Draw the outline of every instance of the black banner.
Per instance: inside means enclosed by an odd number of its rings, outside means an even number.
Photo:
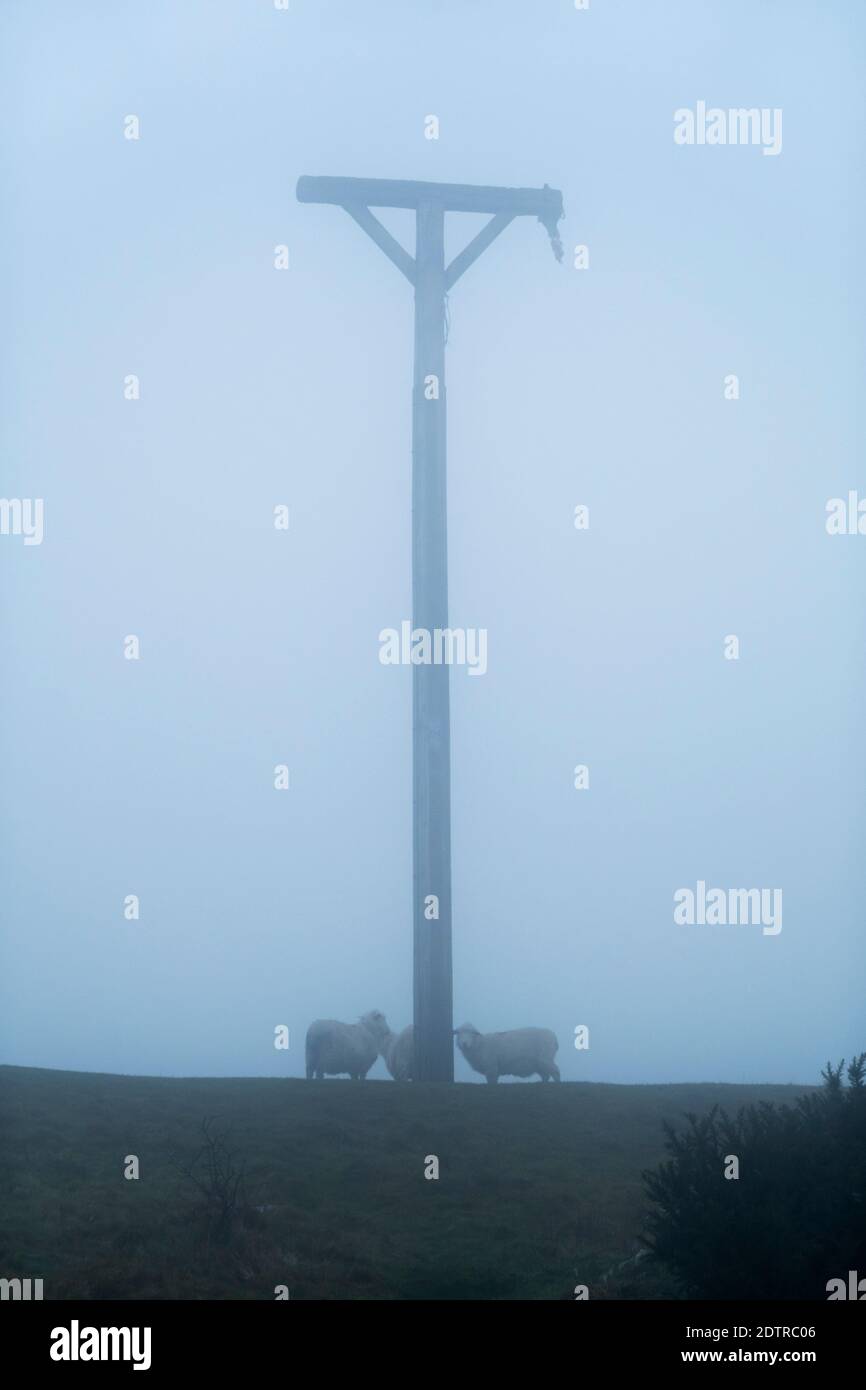
[[[464,1334],[474,1346],[483,1337],[485,1359],[512,1352],[516,1330],[545,1334],[545,1354],[550,1355],[552,1336],[569,1360],[611,1374],[642,1369],[664,1372],[677,1366],[724,1365],[805,1365],[824,1374],[849,1364],[861,1346],[865,1311],[838,1303],[578,1302],[573,1304],[432,1302],[428,1303],[286,1302],[264,1306],[261,1302],[215,1303],[6,1303],[3,1307],[3,1345],[7,1360],[14,1355],[24,1372],[49,1370],[53,1377],[96,1373],[100,1368],[160,1375],[183,1373],[258,1371],[267,1363],[286,1368],[289,1353],[298,1372],[297,1355],[305,1351],[331,1366],[343,1347],[354,1359],[368,1336],[379,1346],[390,1345],[399,1360],[398,1342],[381,1342],[436,1324],[436,1340],[424,1360],[425,1379],[435,1369],[438,1352],[444,1366],[454,1356],[453,1336]]]

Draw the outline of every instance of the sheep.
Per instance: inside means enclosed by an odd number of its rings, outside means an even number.
[[[327,1075],[348,1074],[352,1080],[363,1080],[377,1059],[382,1041],[389,1031],[385,1015],[375,1010],[362,1016],[357,1024],[348,1024],[335,1020],[317,1020],[310,1024],[306,1036],[306,1079],[322,1079]]]
[[[388,1071],[395,1081],[413,1080],[414,1062],[414,1028],[410,1024],[398,1034],[389,1031],[383,1040],[380,1049]]]
[[[481,1034],[471,1023],[454,1030],[458,1047],[472,1069],[484,1076],[489,1084],[496,1084],[501,1075],[527,1077],[537,1073],[543,1082],[552,1078],[557,1082],[561,1080],[559,1069],[554,1060],[559,1041],[550,1029],[530,1028],[487,1034]]]

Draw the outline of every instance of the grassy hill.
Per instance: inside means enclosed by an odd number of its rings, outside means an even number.
[[[808,1087],[721,1085],[624,1086],[585,1083],[445,1086],[259,1079],[167,1079],[0,1067],[0,1139],[4,1197],[0,1219],[0,1275],[43,1278],[45,1298],[273,1299],[275,1285],[287,1284],[292,1299],[570,1299],[576,1282],[589,1285],[591,1297],[676,1297],[660,1270],[614,1270],[637,1251],[644,1204],[641,1171],[663,1157],[662,1123],[719,1104],[730,1110],[754,1101],[790,1102]],[[208,1116],[232,1131],[229,1143],[245,1166],[246,1209],[226,1241],[216,1238],[195,1185],[179,1171],[201,1147],[201,1122]],[[139,1180],[124,1179],[124,1160],[133,1153],[140,1161]],[[424,1178],[426,1156],[439,1158],[439,1181]]]

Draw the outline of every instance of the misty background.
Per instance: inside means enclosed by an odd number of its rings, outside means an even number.
[[[450,624],[488,629],[488,674],[451,673],[455,1020],[489,1030],[533,1024],[556,1029],[564,1080],[813,1082],[824,1062],[864,1048],[864,538],[826,535],[826,499],[866,488],[863,460],[863,15],[854,4],[770,0],[555,3],[335,3],[203,0],[31,5],[8,0],[0,16],[3,189],[2,495],[45,498],[44,544],[0,537],[2,993],[0,1061],[30,1066],[176,1075],[301,1075],[307,1023],[382,1008],[395,1030],[411,1020],[411,670],[380,665],[378,633],[410,616],[411,286],[342,210],[296,203],[297,176],[319,174],[555,187],[564,192],[563,265],[534,219],[516,220],[451,291],[448,351]],[[674,145],[673,111],[697,104],[783,108],[783,152]],[[783,889],[783,928],[674,926],[673,892],[707,885]],[[486,219],[450,214],[448,252],[454,255]],[[377,213],[413,253],[411,214]],[[575,764],[590,766],[590,790],[573,789]],[[740,401],[723,399],[726,374],[740,376]],[[725,635],[739,635],[740,661],[723,659]],[[126,635],[140,637],[141,661],[123,659]],[[140,376],[141,400],[123,399],[127,374]],[[139,894],[141,920],[124,920],[123,901]],[[589,246],[590,269],[573,269],[574,245]],[[126,115],[140,117],[140,141],[123,139]],[[290,791],[273,789],[278,763],[290,767]],[[290,506],[289,531],[272,526],[277,504]],[[278,1024],[290,1027],[290,1051],[272,1046]],[[589,1052],[572,1047],[579,1024],[590,1027]],[[289,246],[290,270],[273,269],[277,245]],[[591,509],[587,533],[572,524],[579,503]],[[440,118],[439,141],[423,138],[428,114]]]

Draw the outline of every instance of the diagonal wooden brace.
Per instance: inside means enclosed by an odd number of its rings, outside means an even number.
[[[445,270],[445,287],[448,291],[460,277],[495,239],[514,219],[515,213],[500,212],[492,218],[455,258]]]
[[[369,208],[361,204],[343,203],[343,207],[356,222],[371,238],[414,286],[416,265],[414,260],[371,212]]]

